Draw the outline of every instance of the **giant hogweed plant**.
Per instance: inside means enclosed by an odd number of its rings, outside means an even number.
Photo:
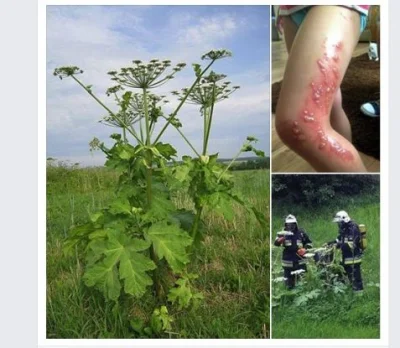
[[[216,73],[212,71],[207,76],[203,77],[197,85],[190,91],[189,88],[184,88],[180,91],[173,91],[172,94],[176,95],[180,101],[187,97],[187,103],[194,104],[199,107],[199,112],[203,120],[203,141],[201,154],[194,158],[187,156],[183,156],[183,163],[179,166],[175,167],[174,177],[181,181],[187,189],[189,194],[195,205],[196,215],[191,231],[191,235],[195,241],[199,240],[202,236],[197,233],[201,230],[200,223],[204,207],[207,207],[220,214],[228,221],[232,220],[234,216],[234,212],[232,202],[238,203],[247,209],[250,214],[254,214],[261,224],[266,224],[264,217],[255,209],[244,202],[243,198],[233,191],[234,184],[228,170],[243,152],[254,152],[257,156],[264,157],[264,153],[256,149],[253,144],[257,142],[256,138],[252,136],[248,136],[246,141],[228,165],[224,166],[217,162],[218,154],[208,154],[208,148],[214,112],[215,104],[228,98],[230,94],[239,89],[239,86],[234,86],[230,89],[230,81],[222,82],[226,77],[226,75]]]
[[[298,307],[304,307],[305,305],[324,306],[324,303],[329,302],[345,297],[351,298],[354,294],[344,269],[340,261],[341,259],[340,252],[332,246],[313,249],[308,250],[312,253],[316,251],[323,256],[332,254],[333,257],[331,261],[327,263],[323,261],[315,261],[310,258],[307,259],[307,273],[302,270],[297,270],[292,272],[296,279],[296,288],[288,290],[284,284],[286,279],[282,275],[282,269],[278,266],[280,263],[277,258],[274,263],[272,274],[273,276],[273,286],[272,307],[281,307],[285,308],[289,306]],[[379,283],[367,282],[366,287],[379,287]],[[276,255],[280,258],[280,254]]]
[[[337,252],[334,252],[334,259],[328,265],[321,262],[315,262],[309,258],[307,262],[307,273],[302,270],[297,270],[292,272],[296,280],[296,288],[288,290],[284,284],[285,278],[281,276],[282,271],[279,266],[273,269],[273,286],[272,307],[275,307],[291,305],[297,307],[307,305],[314,301],[328,300],[333,296],[341,297],[349,289],[345,284],[345,274],[344,269],[337,261]],[[330,248],[324,253],[332,252],[334,248]],[[276,260],[276,265],[281,263]]]
[[[61,79],[71,78],[83,88],[107,113],[101,122],[122,131],[111,135],[114,142],[113,147],[107,147],[96,137],[90,143],[91,149],[100,149],[107,157],[105,165],[120,172],[115,199],[105,208],[91,215],[90,220],[85,224],[72,228],[65,244],[66,252],[77,249],[82,251],[86,262],[83,279],[87,286],[99,289],[107,299],[117,302],[122,292],[138,298],[152,290],[160,303],[167,300],[182,308],[197,304],[202,298],[202,294],[194,292],[191,285],[198,275],[187,272],[187,267],[202,235],[202,215],[206,206],[228,219],[233,219],[233,202],[239,203],[251,212],[258,221],[266,227],[263,215],[245,203],[243,199],[233,192],[233,182],[228,170],[242,152],[253,151],[259,156],[265,156],[252,145],[258,140],[250,136],[230,164],[223,166],[217,162],[218,154],[208,154],[208,147],[216,103],[228,98],[238,87],[229,88],[230,82],[222,82],[226,76],[210,71],[211,66],[219,59],[231,56],[228,50],[212,50],[201,57],[209,63],[204,67],[199,64],[193,64],[195,78],[191,86],[172,93],[178,97],[179,104],[171,114],[165,115],[161,106],[167,102],[166,96],[159,96],[151,92],[169,81],[186,66],[182,62],[172,68],[171,61],[154,59],[146,64],[139,60],[134,60],[132,65],[108,73],[115,84],[106,91],[107,96],[115,98],[115,110],[111,109],[93,93],[91,85],[85,85],[80,79],[81,69],[74,66],[56,68],[53,74]],[[185,103],[197,104],[204,122],[202,150],[197,150],[184,133],[178,114]],[[193,157],[183,155],[182,164],[176,161],[177,152],[173,145],[160,141],[168,127],[174,127],[194,153]],[[177,190],[188,192],[194,203],[195,211],[177,208],[172,201]]]

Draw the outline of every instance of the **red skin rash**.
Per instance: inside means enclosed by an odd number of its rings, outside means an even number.
[[[303,132],[303,127],[312,131],[312,141],[316,143],[319,150],[338,156],[344,160],[349,161],[354,159],[353,154],[347,150],[334,138],[326,134],[322,126],[323,122],[329,122],[330,111],[333,100],[338,87],[340,75],[338,62],[340,61],[339,54],[343,48],[343,42],[333,43],[328,43],[326,39],[324,46],[324,54],[322,58],[317,60],[318,74],[309,85],[310,91],[305,101],[304,108],[298,116],[298,121],[293,121],[292,126],[292,132],[295,139],[299,141],[307,140]]]

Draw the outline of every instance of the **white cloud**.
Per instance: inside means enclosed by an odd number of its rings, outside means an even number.
[[[182,44],[188,45],[194,45],[203,44],[211,42],[219,42],[219,40],[224,39],[233,35],[237,29],[237,24],[234,18],[226,15],[221,16],[216,16],[208,18],[200,18],[197,24],[190,26],[182,28],[181,29],[178,34],[178,42]]]
[[[107,113],[83,89],[70,79],[60,80],[52,76],[53,68],[64,65],[76,65],[83,69],[85,73],[79,77],[85,85],[93,85],[93,90],[110,108],[114,109],[113,100],[105,96],[105,90],[113,84],[106,72],[130,64],[132,59],[168,58],[175,62],[185,61],[189,66],[168,84],[160,88],[157,93],[164,94],[176,89],[189,86],[193,81],[193,73],[190,63],[199,62],[199,56],[211,48],[223,47],[225,42],[246,29],[246,19],[227,13],[219,15],[197,16],[195,12],[188,9],[178,11],[171,5],[162,30],[153,28],[151,8],[144,6],[134,6],[134,11],[120,7],[77,6],[59,7],[51,6],[48,11],[47,22],[47,106],[48,157],[56,154],[65,159],[69,156],[78,162],[93,163],[87,144],[94,136],[106,138],[114,130],[97,123]],[[269,87],[269,62],[260,62],[258,66],[244,67],[239,72],[229,75],[229,81],[242,87],[229,99],[216,105],[215,127],[212,134],[222,135],[225,124],[232,132],[234,127],[235,133],[227,134],[222,138],[213,140],[213,147],[222,146],[219,150],[223,157],[232,156],[247,134],[252,134],[265,128],[269,135]],[[183,131],[200,148],[203,122],[195,106],[185,105],[181,111],[179,117],[184,125]],[[168,129],[163,138],[164,142],[173,142],[181,155],[190,150],[180,138],[175,129]],[[175,99],[164,108],[167,115],[177,103]],[[216,62],[218,72],[223,72],[226,61]],[[265,139],[264,146],[269,148],[269,139]],[[95,159],[101,162],[104,157],[100,156]],[[232,59],[230,67],[235,64]]]

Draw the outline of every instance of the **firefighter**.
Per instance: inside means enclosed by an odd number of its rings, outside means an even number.
[[[283,266],[285,282],[288,289],[293,289],[296,281],[296,271],[300,270],[307,271],[306,264],[306,260],[303,256],[305,255],[307,249],[312,248],[312,242],[304,230],[298,227],[297,218],[291,214],[286,217],[285,222],[284,231],[279,233],[279,231],[274,243],[275,246],[283,246],[284,248],[282,255],[282,266]]]
[[[362,292],[363,288],[363,283],[361,273],[361,264],[363,252],[363,249],[361,241],[361,235],[359,227],[354,221],[353,222],[346,211],[338,211],[332,222],[338,223],[339,230],[339,234],[336,240],[328,243],[328,245],[336,245],[337,248],[341,250],[342,256],[342,265],[352,286],[354,291],[358,292]]]

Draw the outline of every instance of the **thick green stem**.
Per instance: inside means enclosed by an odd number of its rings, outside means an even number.
[[[150,246],[150,257],[152,260],[157,266],[156,268],[153,272],[153,282],[156,295],[158,299],[162,299],[164,292],[162,286],[158,268],[159,266],[159,261],[154,249],[154,246]]]
[[[144,87],[143,92],[144,111],[145,117],[146,135],[146,145],[148,145],[148,147],[151,143],[151,138],[150,140],[151,135],[150,130],[150,118],[148,110],[147,93],[146,89]]]
[[[146,170],[146,189],[147,205],[147,209],[150,210],[152,206],[152,164],[153,157],[149,148],[146,154],[147,169]],[[161,300],[163,296],[163,290],[160,277],[159,270],[159,261],[157,256],[153,244],[150,248],[150,256],[152,260],[157,266],[153,273],[153,281],[157,298]],[[147,100],[147,96],[146,89],[143,89],[144,115],[145,122],[146,128],[145,127],[146,135],[145,133],[146,145],[151,145],[149,119]]]
[[[145,143],[144,137],[143,122],[143,118],[140,118],[139,120],[139,124],[140,136],[142,143]]]
[[[207,116],[208,118],[207,111],[207,107],[204,107],[203,110],[203,119],[204,117],[203,124],[203,148],[202,155],[205,156],[207,152],[207,145],[206,141],[207,135],[207,127],[208,123]]]
[[[199,224],[201,219],[201,215],[203,210],[203,206],[202,206],[200,207],[199,207],[196,213],[195,219],[193,224],[191,234],[193,241],[197,240],[196,239],[199,227]]]
[[[214,107],[214,101],[215,85],[214,83],[213,94],[213,98],[211,106],[209,113],[207,112],[209,108],[205,107],[204,108],[203,115],[204,119],[203,140],[203,150],[202,155],[205,156],[207,155],[208,140],[209,138],[212,120],[213,111]],[[201,219],[201,215],[203,210],[203,206],[200,206],[197,210],[192,230],[192,237],[195,242],[197,236],[199,225]]]
[[[127,124],[126,124],[114,113],[99,99],[85,86],[83,85],[81,81],[80,81],[73,75],[70,76],[82,87],[82,88],[100,104],[104,109],[108,111],[108,113],[118,120],[118,122],[126,128],[138,142],[139,144],[143,145],[143,142],[137,137],[135,133],[130,130]]]
[[[157,299],[161,299],[163,295],[162,287],[158,270],[159,265],[159,261],[157,256],[153,244],[150,248],[150,257],[157,267],[153,273],[153,281],[156,293]],[[150,152],[147,160],[149,166],[146,171],[146,189],[147,205],[147,209],[150,210],[152,206],[152,156]]]
[[[124,127],[122,128],[123,132],[123,140],[126,144],[127,141],[126,134],[126,128]]]
[[[152,260],[155,264],[157,266],[153,273],[153,281],[157,298],[162,300],[163,295],[163,291],[160,277],[158,267],[159,269],[159,261],[157,256],[153,244],[150,248],[150,256]],[[152,206],[152,156],[149,149],[148,161],[147,159],[147,163],[149,167],[148,167],[146,171],[146,189],[147,205],[147,209],[150,210]]]
[[[206,150],[207,150],[210,133],[211,129],[213,114],[215,102],[215,82],[213,85],[212,99],[211,108],[208,120],[207,129],[205,135],[206,139],[205,140],[205,146]]]
[[[178,106],[173,113],[172,113],[167,122],[161,130],[153,143],[157,143],[171,122],[175,117],[183,105],[195,86],[199,82],[201,78],[214,62],[216,60],[212,60],[210,63],[202,72],[196,79],[185,95],[182,99]]]

